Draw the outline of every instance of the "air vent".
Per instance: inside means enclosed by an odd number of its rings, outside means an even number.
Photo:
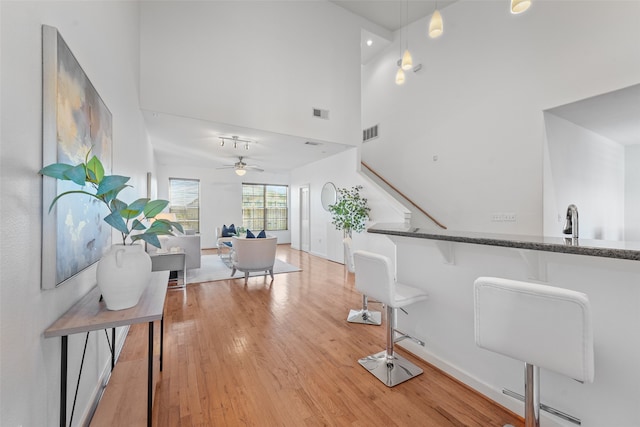
[[[378,137],[378,125],[375,125],[371,127],[363,130],[363,142],[366,142],[370,140]]]
[[[315,117],[324,119],[328,120],[329,118],[329,110],[325,110],[316,108],[313,108],[313,117]]]
[[[321,145],[321,143],[319,142],[306,141],[305,144],[305,145],[316,146]]]

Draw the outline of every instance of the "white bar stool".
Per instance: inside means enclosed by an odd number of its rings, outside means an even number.
[[[475,341],[478,346],[525,362],[525,427],[540,427],[539,368],[544,368],[583,382],[593,382],[594,376],[593,336],[590,304],[587,295],[574,291],[551,286],[491,277],[479,277],[474,283]],[[554,409],[553,413],[571,421],[579,423],[577,419]]]
[[[417,288],[396,282],[391,265],[391,261],[388,257],[364,251],[355,251],[354,256],[356,289],[386,305],[386,317],[387,321],[386,336],[387,345],[384,351],[359,359],[361,365],[389,387],[399,384],[421,374],[424,370],[394,352],[394,343],[403,339],[409,338],[424,346],[424,342],[395,330],[395,309],[404,307],[420,301],[426,300],[428,296],[425,292]],[[395,339],[395,332],[399,332],[402,335]]]
[[[368,298],[364,293],[362,296],[362,308],[358,309],[351,309],[348,315],[347,322],[373,325],[381,325],[381,312],[377,311],[370,311],[368,308]],[[349,272],[351,273],[355,273],[355,269],[352,246],[351,247],[352,240],[350,237],[346,237],[343,241],[346,256],[345,263]]]

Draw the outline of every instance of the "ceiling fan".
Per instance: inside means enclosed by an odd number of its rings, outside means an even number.
[[[250,165],[246,164],[243,160],[243,156],[239,156],[239,161],[231,165],[225,165],[221,167],[215,169],[226,169],[233,168],[238,176],[242,176],[249,170],[253,170],[259,172],[264,172],[264,170],[254,165]]]

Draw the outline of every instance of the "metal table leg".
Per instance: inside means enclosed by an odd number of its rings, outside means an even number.
[[[112,329],[112,351],[111,366],[111,370],[112,372],[115,366],[115,356],[116,350],[115,346],[116,334],[116,329],[114,326]]]
[[[163,359],[164,337],[164,313],[161,319],[161,327],[160,346],[160,371],[164,370],[163,369]]]
[[[67,395],[67,378],[68,356],[68,336],[64,335],[61,338],[61,370],[60,393],[60,427],[66,427],[66,417]]]
[[[184,254],[183,273],[183,280],[182,287],[185,288],[186,288],[187,281],[186,283],[187,277],[186,258],[186,253]]]
[[[148,391],[147,414],[147,426],[150,427],[152,426],[152,403],[153,381],[153,320],[149,324],[148,364]]]

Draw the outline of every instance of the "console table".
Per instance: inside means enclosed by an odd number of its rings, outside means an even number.
[[[153,321],[161,320],[160,351],[160,370],[162,370],[164,321],[163,314],[169,272],[165,271],[151,272],[151,278],[137,305],[128,309],[113,311],[107,309],[105,303],[100,300],[100,291],[97,285],[44,332],[44,338],[61,337],[61,370],[60,401],[60,427],[66,427],[67,391],[68,335],[111,328],[115,331],[115,327],[124,326],[145,322],[149,323],[148,367],[147,425],[151,427],[152,419],[153,363]],[[112,370],[115,360],[115,341],[112,345]]]

